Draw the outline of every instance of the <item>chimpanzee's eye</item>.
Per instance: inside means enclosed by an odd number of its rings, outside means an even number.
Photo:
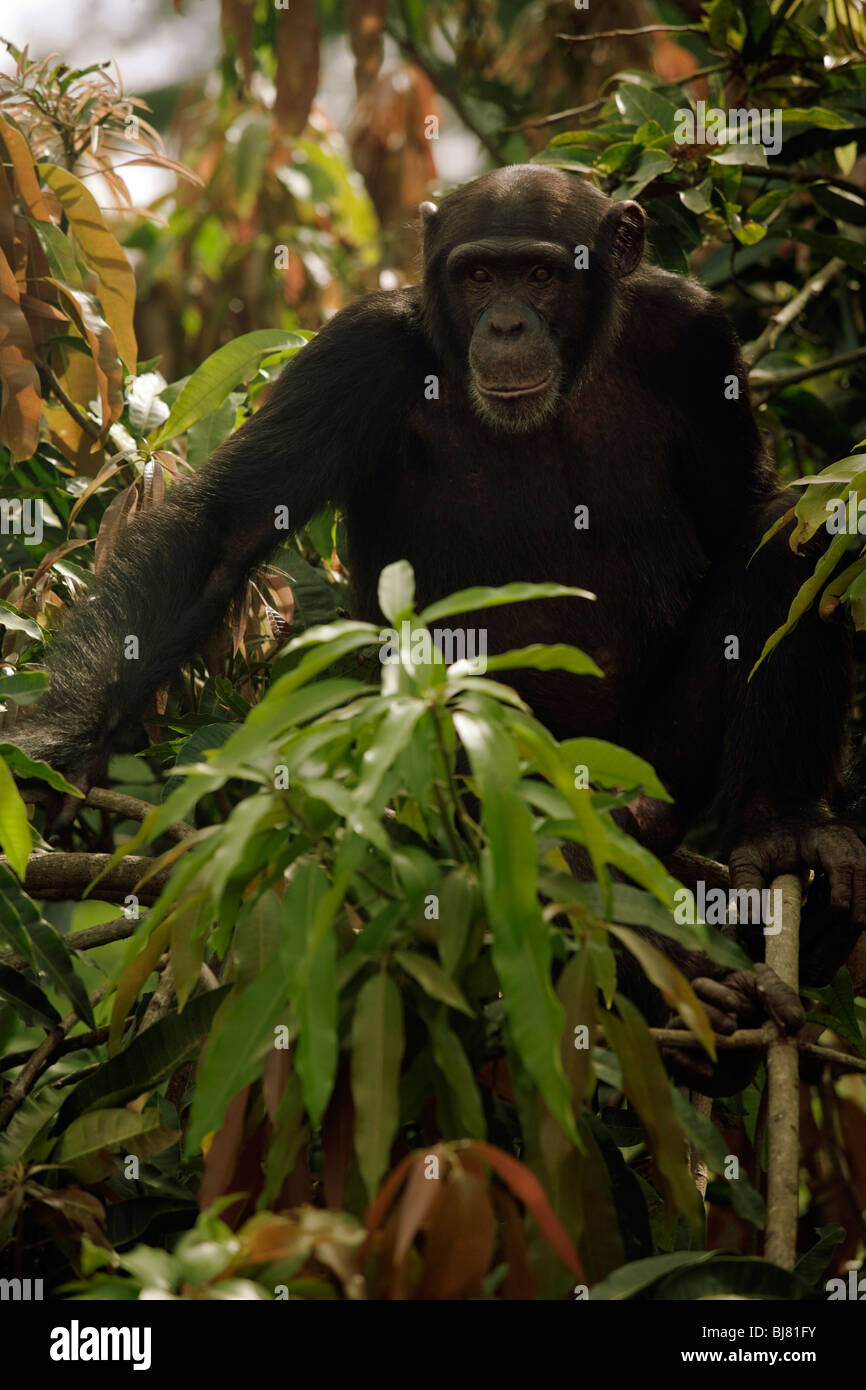
[[[541,284],[549,282],[552,278],[550,270],[543,266],[536,266],[531,273],[530,278],[533,282]]]
[[[480,284],[485,283],[489,283],[491,279],[489,272],[483,267],[477,265],[470,273],[470,277],[473,282]]]

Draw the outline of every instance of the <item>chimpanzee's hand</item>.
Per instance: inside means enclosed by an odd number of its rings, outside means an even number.
[[[753,970],[732,971],[721,980],[704,977],[691,980],[692,987],[703,1005],[714,1032],[728,1037],[739,1029],[760,1026],[769,1016],[786,1033],[795,1033],[805,1023],[805,1014],[797,994],[765,964],[759,962]],[[761,1048],[719,1050],[716,1066],[704,1052],[665,1046],[662,1050],[665,1063],[676,1081],[710,1096],[727,1096],[742,1090],[752,1080],[761,1059]],[[666,1024],[670,1029],[682,1029],[686,1027],[678,1014]]]
[[[855,832],[817,810],[815,816],[795,815],[770,820],[757,827],[754,820],[730,855],[729,862],[732,889],[766,889],[777,875],[811,870],[827,875],[830,907],[841,923],[848,922],[859,932],[866,929],[866,849]]]

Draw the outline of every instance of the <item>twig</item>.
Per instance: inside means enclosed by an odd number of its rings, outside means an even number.
[[[766,1056],[769,1096],[768,1111],[767,1220],[764,1254],[766,1259],[784,1268],[793,1269],[795,1263],[799,1212],[799,1064],[796,1038],[779,1034],[769,1044]],[[770,890],[781,892],[781,931],[766,938],[766,962],[786,984],[798,993],[799,975],[799,927],[802,893],[800,878],[793,873],[775,878]]]
[[[97,1046],[106,1041],[109,1035],[109,1025],[104,1026],[66,1038],[55,1047],[53,1055],[55,1060],[60,1057],[81,1050],[85,1050]],[[0,1057],[0,1072],[23,1066],[32,1058],[36,1049],[26,1048]]]
[[[386,25],[385,31],[408,59],[424,73],[432,84],[452,107],[465,126],[476,136],[496,164],[503,165],[508,162],[504,154],[478,124],[472,116],[465,104],[459,90],[444,74],[433,67],[411,38],[398,32],[390,25]]]
[[[579,35],[569,34],[558,34],[557,38],[576,43],[587,42],[599,39],[639,36],[654,33],[706,33],[705,25],[695,24],[678,25],[670,24],[654,24],[630,29],[616,29]]]
[[[92,420],[81,412],[65,391],[52,370],[46,363],[40,363],[39,370],[44,376],[52,392],[61,403],[67,412],[79,427],[94,441],[99,440],[101,436],[101,428]]]
[[[80,1018],[74,1011],[58,1024],[35,1050],[17,1078],[8,1089],[0,1102],[0,1131],[4,1130],[40,1076],[55,1060],[57,1051]],[[96,1005],[114,985],[107,982],[90,995],[91,1004]]]
[[[64,943],[70,951],[77,951],[94,949],[103,945],[126,939],[134,934],[140,923],[121,917],[64,936]],[[12,952],[5,952],[0,955],[0,965],[21,971],[30,968],[31,962],[25,958]]]
[[[782,333],[805,309],[812,298],[821,293],[827,286],[846,266],[846,262],[840,258],[835,257],[809,279],[801,290],[772,318],[758,338],[752,343],[745,346],[743,353],[746,362],[752,365],[772,350]]]
[[[757,1049],[765,1047],[780,1035],[774,1023],[768,1022],[760,1028],[739,1030],[729,1035],[713,1034],[716,1050]],[[808,1054],[825,1063],[853,1073],[866,1073],[866,1060],[853,1054],[796,1038],[797,1050]],[[702,1039],[689,1031],[670,1028],[651,1028],[649,1031],[659,1046],[668,1046],[686,1050],[701,1050],[705,1047]]]
[[[757,388],[757,398],[762,401],[785,387],[844,367],[866,358],[866,347],[860,347],[849,352],[825,359],[819,363],[806,366],[775,374],[757,369],[750,372],[750,383]]]
[[[154,804],[133,796],[105,788],[93,787],[80,803],[81,807],[88,806],[120,815],[124,818],[143,822],[156,808]],[[164,832],[169,837],[179,842],[197,833],[195,827],[186,822],[178,821],[167,827]],[[27,788],[26,800],[35,804],[49,804],[57,796],[49,788]]]
[[[818,171],[805,171],[794,166],[786,166],[774,164],[762,165],[748,163],[741,166],[741,172],[745,175],[762,178],[766,180],[775,178],[790,182],[808,185],[816,183],[825,183],[836,188],[853,193],[861,199],[866,199],[866,190],[853,180],[830,172]]]
[[[142,821],[157,808],[153,804],[138,798],[112,790],[94,787],[88,793],[85,804],[100,809],[116,813],[128,819]],[[169,837],[179,842],[197,833],[195,827],[184,821],[178,821],[166,827],[164,833]]]

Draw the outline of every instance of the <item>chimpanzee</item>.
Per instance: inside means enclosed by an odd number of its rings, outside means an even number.
[[[821,871],[845,941],[866,925],[866,850],[828,806],[841,776],[850,690],[850,650],[846,625],[806,615],[749,683],[748,672],[811,566],[779,535],[747,564],[762,534],[789,503],[764,455],[735,336],[721,304],[699,285],[644,263],[644,212],[552,167],[516,166],[489,172],[423,212],[425,270],[422,287],[370,294],[336,315],[286,369],[260,410],[158,509],[133,524],[90,601],[80,604],[52,647],[52,687],[22,731],[21,742],[86,787],[100,776],[121,732],[139,717],[151,693],[209,636],[245,575],[276,544],[275,510],[286,504],[297,528],[329,501],[340,505],[346,518],[351,572],[361,615],[378,621],[377,578],[385,563],[408,557],[421,603],[476,584],[555,580],[591,589],[598,600],[560,599],[496,608],[462,621],[486,628],[490,651],[565,640],[592,654],[606,679],[556,672],[515,672],[513,682],[556,736],[593,735],[621,743],[651,760],[676,800],[673,808],[641,797],[626,819],[630,829],[659,854],[671,850],[702,809],[715,808],[722,820],[734,887],[762,887],[784,870]],[[729,1030],[754,1010],[749,988],[735,979],[702,987],[714,1023]],[[138,635],[140,659],[123,659],[126,635]]]

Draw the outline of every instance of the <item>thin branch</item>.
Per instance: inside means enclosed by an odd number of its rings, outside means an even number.
[[[855,363],[866,358],[866,347],[861,347],[817,363],[776,374],[758,369],[750,372],[750,382],[757,388],[758,400],[765,400],[778,391],[790,385],[819,376]]]
[[[640,36],[645,34],[660,33],[706,33],[705,26],[700,24],[675,25],[671,24],[654,24],[630,29],[616,29],[579,35],[569,34],[557,34],[558,38],[571,42],[579,43],[602,39]]]
[[[846,261],[834,256],[825,266],[809,279],[800,291],[772,318],[758,338],[743,348],[743,355],[747,363],[752,365],[772,350],[784,330],[804,311],[811,299],[821,293],[846,266]]]
[[[75,422],[89,437],[95,441],[99,440],[102,432],[100,426],[89,417],[82,413],[68,395],[49,366],[43,362],[39,367],[52,392],[61,403],[67,412]]]
[[[80,1018],[74,1011],[58,1024],[35,1050],[17,1078],[8,1089],[0,1102],[0,1131],[4,1130],[41,1075],[56,1059],[57,1051]],[[90,995],[90,1003],[95,1006],[114,985],[107,982]]]
[[[831,186],[857,195],[861,200],[866,198],[866,190],[851,179],[830,172],[818,171],[805,171],[794,166],[783,166],[775,164],[769,165],[743,164],[741,168],[742,174],[765,179],[777,178],[786,181],[801,184],[825,183]]]
[[[57,1045],[53,1053],[54,1060],[77,1051],[84,1050],[98,1046],[107,1040],[109,1035],[109,1024],[66,1038]],[[0,1072],[23,1066],[33,1056],[36,1049],[26,1048],[0,1057]]]
[[[71,951],[88,950],[128,938],[134,934],[138,927],[139,922],[122,917],[68,934],[64,938],[65,945]],[[0,955],[0,964],[20,971],[30,968],[31,962],[25,958],[12,952],[5,952]]]
[[[135,797],[104,788],[91,788],[84,804],[103,810],[116,813],[126,818],[143,822],[156,808],[153,804]],[[166,827],[164,833],[169,837],[179,842],[197,833],[195,827],[184,821],[178,821]]]
[[[496,164],[503,165],[508,162],[505,155],[479,125],[466,107],[459,89],[442,72],[435,68],[417,47],[412,39],[395,31],[391,25],[385,25],[385,31],[398,46],[405,57],[422,71],[432,84],[452,107],[462,122],[477,138]]]

